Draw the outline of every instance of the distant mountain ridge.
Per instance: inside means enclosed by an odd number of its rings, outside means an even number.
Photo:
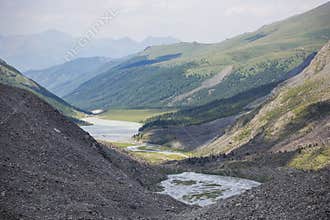
[[[43,32],[29,35],[11,35],[7,36],[3,35],[0,36],[0,56],[8,62],[15,66],[22,71],[41,69],[64,63],[67,52],[72,49],[79,38],[74,37],[66,33],[55,30],[48,30]],[[93,39],[84,47],[79,49],[77,56],[73,58],[86,57],[103,56],[105,57],[118,58],[141,51],[148,46],[176,43],[180,41],[171,37],[148,37],[140,42],[134,40],[127,37],[116,39],[108,38],[99,38]]]
[[[24,72],[24,76],[25,75],[37,82],[48,89],[55,94],[62,97],[70,93],[75,89],[81,84],[86,81],[105,71],[118,63],[120,61],[102,57],[89,57],[87,58],[79,58],[59,65],[53,66],[49,68],[40,70],[33,70]]]

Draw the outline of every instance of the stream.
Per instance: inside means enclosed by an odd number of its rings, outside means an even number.
[[[161,148],[161,147],[157,145],[147,144],[142,144],[140,145],[128,146],[126,149],[130,151],[137,152],[144,152],[155,153],[159,153],[167,155],[177,155],[182,156],[188,158],[188,156],[182,153],[174,151],[169,150],[165,150]]]
[[[160,184],[163,188],[162,194],[166,194],[178,200],[187,204],[203,206],[215,203],[217,200],[227,198],[231,196],[237,195],[247,190],[260,185],[260,183],[245,179],[233,177],[206,174],[191,172],[184,172],[184,173],[168,175],[168,179],[164,180]],[[108,120],[95,117],[90,117],[82,119],[94,125],[82,126],[81,127],[96,139],[111,142],[119,142],[134,143],[132,136],[137,133],[142,124],[132,122]],[[167,150],[163,150],[160,146],[148,144],[135,144],[137,145],[128,146],[125,150],[139,152],[154,152],[166,154],[180,154],[180,152]]]

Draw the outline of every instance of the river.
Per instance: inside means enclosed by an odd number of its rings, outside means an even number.
[[[217,200],[227,198],[231,196],[240,194],[246,190],[260,185],[260,183],[246,179],[231,177],[190,172],[186,172],[178,174],[168,175],[168,178],[160,183],[164,190],[160,193],[166,194],[178,200],[187,204],[191,204],[203,206],[215,203]],[[82,126],[80,127],[91,134],[95,139],[113,142],[121,142],[134,143],[132,136],[137,133],[142,124],[132,122],[108,120],[102,119],[95,117],[90,117],[83,119],[86,121],[94,125]],[[142,152],[154,152],[166,154],[180,154],[179,152],[167,150],[163,150],[160,146],[147,144],[136,144],[125,148],[129,151]]]
[[[83,120],[92,124],[88,126],[82,126],[80,127],[89,133],[96,139],[105,141],[114,142],[132,143],[132,146],[129,146],[125,149],[129,151],[140,152],[151,152],[151,153],[155,152],[164,154],[169,155],[177,155],[183,157],[188,157],[184,154],[176,151],[172,151],[168,149],[166,150],[162,149],[159,145],[146,144],[142,144],[136,143],[132,138],[133,135],[138,133],[138,130],[143,124],[132,122],[101,119],[96,117],[88,117],[83,119]]]
[[[133,142],[132,136],[137,133],[138,133],[138,129],[142,126],[142,124],[133,122],[123,121],[119,121],[102,119],[95,117],[88,117],[83,119],[83,120],[92,124],[94,125],[85,126],[81,126],[81,128],[89,133],[96,139],[105,141],[120,142],[126,142],[130,143]]]

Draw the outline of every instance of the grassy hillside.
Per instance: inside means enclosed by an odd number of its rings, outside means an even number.
[[[246,33],[231,39],[215,44],[181,43],[170,45],[149,47],[131,59],[85,83],[71,94],[65,97],[68,101],[86,109],[116,107],[165,107],[172,106],[176,107],[202,105],[215,100],[231,97],[248,90],[264,85],[277,82],[289,78],[288,73],[300,64],[312,53],[320,49],[320,47],[330,39],[330,2],[313,10],[270,25],[265,26],[254,32]],[[188,93],[200,86],[207,80],[216,75],[229,66],[233,66],[233,70],[218,83],[210,88],[205,88],[192,93]],[[191,95],[182,99],[175,98],[186,93]]]
[[[263,100],[265,96],[269,94],[272,90],[284,80],[279,80],[279,81],[272,83],[267,84],[254,88],[248,90],[231,97],[217,100],[208,103],[200,106],[185,109],[175,112],[153,117],[148,119],[142,130],[154,127],[164,127],[172,125],[187,126],[185,125],[199,124],[204,123],[221,118],[235,115],[243,113],[250,110],[256,105]],[[300,72],[309,65],[315,54],[311,54],[305,62],[294,69],[288,74],[294,76]]]
[[[300,154],[290,164],[291,166],[304,168],[307,160],[313,160],[311,169],[327,165],[329,160],[328,149],[330,145],[328,138],[330,135],[329,131],[330,109],[330,40],[319,52],[308,67],[300,74],[288,81],[274,92],[272,97],[261,107],[248,115],[244,116],[225,134],[210,144],[199,149],[199,154],[227,153],[231,151],[249,154],[256,152],[265,152],[270,151],[274,152],[287,151],[298,149],[303,149]]]
[[[188,91],[199,85],[201,78],[195,76],[187,77],[182,74],[177,74],[186,70],[191,64],[184,64],[182,65],[177,65],[172,67],[164,68],[154,65],[132,67],[128,68],[119,66],[84,83],[70,95],[64,97],[64,99],[84,109],[92,110],[93,109],[107,109],[111,107],[124,108],[139,108],[141,107],[154,108],[163,106],[162,102],[166,102],[167,98],[173,95],[173,91],[184,92]]]
[[[70,118],[77,118],[85,114],[67,103],[66,102],[50,92],[33,81],[24,76],[17,70],[6,63],[2,60],[0,60],[0,83],[28,90],[32,92],[50,104],[66,116]]]

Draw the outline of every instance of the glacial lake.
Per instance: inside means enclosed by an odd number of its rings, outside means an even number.
[[[251,180],[233,177],[214,175],[205,174],[192,172],[186,172],[178,174],[168,175],[168,179],[165,180],[160,183],[164,190],[160,193],[166,194],[186,204],[204,206],[208,205],[213,204],[218,200],[227,198],[236,195],[240,194],[247,190],[260,185],[260,183]]]

